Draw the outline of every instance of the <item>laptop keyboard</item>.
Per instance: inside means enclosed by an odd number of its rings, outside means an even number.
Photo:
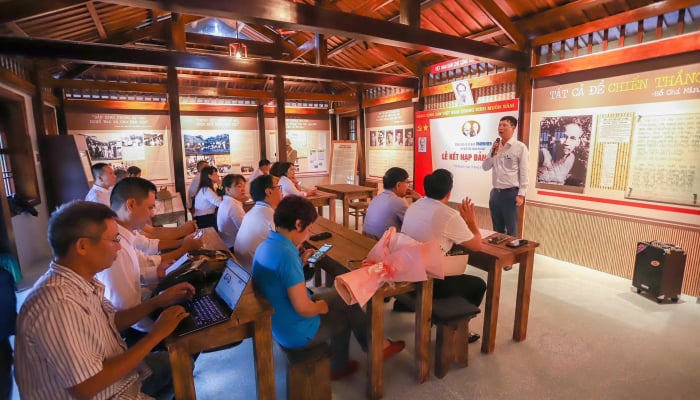
[[[197,327],[222,320],[227,316],[223,314],[216,305],[210,296],[202,297],[193,299],[190,304],[192,317]]]

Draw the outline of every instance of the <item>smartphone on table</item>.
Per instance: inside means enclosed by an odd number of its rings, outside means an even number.
[[[310,264],[314,264],[319,261],[322,257],[326,255],[327,252],[331,249],[333,245],[329,243],[326,243],[319,248],[308,260],[309,265]]]

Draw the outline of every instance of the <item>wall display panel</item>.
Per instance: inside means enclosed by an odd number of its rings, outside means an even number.
[[[492,186],[491,171],[484,171],[481,166],[498,135],[497,127],[501,118],[507,116],[518,117],[519,99],[510,100],[438,110],[425,111],[416,113],[416,137],[417,143],[415,155],[415,186],[419,192],[424,193],[423,178],[435,169],[442,168],[452,171],[454,178],[454,187],[452,191],[452,201],[458,201],[466,197],[470,197],[476,206],[488,208],[489,193]]]
[[[184,146],[186,177],[189,181],[196,173],[196,165],[198,161],[205,159],[212,165],[217,167],[220,175],[233,174],[241,174],[248,176],[256,169],[259,161],[260,148],[258,136],[257,120],[255,116],[240,116],[234,117],[212,116],[183,116],[181,120]]]
[[[327,117],[314,118],[307,116],[286,116],[286,137],[291,143],[292,150],[296,150],[297,157],[295,163],[297,174],[302,176],[321,175],[328,175],[330,167],[330,123]],[[266,117],[265,123],[267,158],[272,161],[277,161],[277,130],[276,118]]]
[[[386,105],[368,109],[366,113],[366,128],[367,140],[365,140],[367,177],[371,179],[381,180],[387,170],[392,167],[400,167],[409,172],[409,178],[413,178],[414,150],[415,141],[414,128],[414,108],[412,103],[402,102],[404,103]]]
[[[358,145],[356,141],[332,141],[330,180],[330,184],[356,184],[358,153]]]
[[[69,134],[83,136],[86,142],[91,163],[104,162],[116,169],[125,169],[131,166],[138,166],[142,171],[143,176],[157,184],[172,184],[174,179],[170,146],[170,127],[168,115],[144,115],[97,113],[81,113],[67,112],[66,117]]]
[[[536,184],[529,187],[528,199],[556,205],[564,205],[700,226],[700,98],[700,63],[688,63],[688,58],[677,58],[672,61],[638,63],[623,69],[617,68],[539,80],[535,83],[530,131],[531,158],[531,178]]]

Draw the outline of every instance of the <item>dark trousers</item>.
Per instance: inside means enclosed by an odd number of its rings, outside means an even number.
[[[486,291],[486,282],[482,279],[476,276],[470,275],[458,275],[454,276],[447,276],[444,280],[434,279],[433,296],[436,299],[457,296],[463,297],[472,304],[478,307],[482,303],[484,295]]]
[[[349,361],[349,353],[350,337],[351,331],[365,353],[368,349],[368,320],[366,314],[357,304],[353,305],[347,305],[334,290],[313,295],[314,300],[324,300],[328,303],[329,309],[329,313],[321,315],[321,320],[319,328],[314,338],[309,342],[308,346],[316,345],[330,340],[330,345],[332,350],[331,363],[331,372],[339,371],[346,367]]]
[[[197,227],[201,229],[209,227],[214,227],[212,228],[218,229],[217,226],[217,217],[216,213],[212,213],[214,214],[210,214],[199,216],[197,216],[193,217],[197,224]]]
[[[5,339],[0,341],[0,400],[10,400],[12,396],[13,379],[12,375],[13,355],[13,351],[8,337]]]
[[[518,188],[513,188],[501,190],[495,188],[490,191],[489,208],[492,220],[493,230],[497,232],[517,237],[518,208],[515,203],[518,192]]]

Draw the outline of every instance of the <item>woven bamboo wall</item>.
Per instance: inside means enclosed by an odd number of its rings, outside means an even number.
[[[605,215],[568,210],[530,202],[525,209],[524,237],[541,243],[537,253],[629,279],[632,279],[637,242],[657,240],[681,246],[687,252],[687,258],[682,293],[697,297],[700,295],[700,229],[673,226],[669,224],[636,221],[631,218]],[[484,227],[491,222],[487,216],[479,218],[480,226]]]

